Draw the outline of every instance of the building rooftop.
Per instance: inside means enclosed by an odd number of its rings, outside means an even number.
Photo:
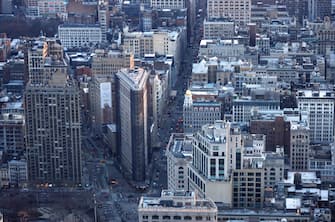
[[[174,209],[179,210],[185,210],[206,211],[210,210],[216,212],[217,208],[214,202],[208,199],[197,198],[195,192],[185,191],[181,190],[177,191],[162,190],[161,197],[141,197],[139,204],[139,210],[157,210],[161,211]]]
[[[335,97],[335,93],[331,91],[325,90],[316,90],[318,91],[310,90],[300,90],[297,92],[297,96],[298,100],[300,98],[330,98],[334,99]]]
[[[145,86],[148,76],[148,75],[147,71],[141,68],[136,67],[133,69],[121,69],[117,74],[118,77],[123,80],[134,90],[140,90]]]
[[[88,28],[86,29],[93,28],[100,28],[100,25],[98,24],[86,24],[69,23],[65,24],[59,25],[59,28]]]
[[[182,134],[172,134],[168,145],[168,149],[175,157],[180,158],[192,158],[192,138],[193,137]]]
[[[321,182],[320,178],[317,177],[316,172],[295,172],[289,171],[287,175],[287,179],[283,181],[286,183],[293,184],[294,184],[295,173],[296,174],[300,174],[301,176],[301,183],[304,184],[321,184]]]
[[[204,60],[203,60],[199,63],[194,63],[192,66],[192,74],[207,74],[208,70],[207,62]]]

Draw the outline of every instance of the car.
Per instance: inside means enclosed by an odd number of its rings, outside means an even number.
[[[110,183],[111,185],[115,185],[118,184],[117,180],[113,178],[111,180],[110,178]]]

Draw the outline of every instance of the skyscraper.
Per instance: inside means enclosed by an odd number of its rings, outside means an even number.
[[[28,83],[24,97],[25,107],[26,129],[26,144],[28,163],[28,179],[33,183],[77,184],[81,182],[81,141],[80,118],[80,102],[79,91],[76,85],[72,80],[68,79],[67,72],[67,64],[62,57],[50,57],[46,56],[37,61],[44,67],[40,71],[40,81],[36,81],[32,82],[33,79]]]
[[[98,18],[102,33],[102,41],[105,42],[107,41],[107,33],[109,26],[109,16],[108,1],[103,0],[99,0],[98,9]]]
[[[331,0],[308,0],[308,19],[313,21],[314,20],[318,19],[324,20],[324,17],[328,16],[329,18],[331,15]]]
[[[125,175],[135,181],[140,182],[144,181],[146,177],[146,173],[148,162],[148,158],[150,151],[148,113],[148,79],[149,75],[147,71],[143,69],[135,67],[134,69],[121,69],[116,75],[117,111],[118,143],[118,155],[124,171]]]

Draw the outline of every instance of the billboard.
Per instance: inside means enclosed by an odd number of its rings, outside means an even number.
[[[112,89],[111,82],[103,82],[105,83],[100,83],[100,105],[102,109],[106,107],[112,107]]]

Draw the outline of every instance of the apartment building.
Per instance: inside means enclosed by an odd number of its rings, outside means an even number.
[[[308,162],[310,155],[310,129],[307,124],[308,123],[304,123],[300,122],[291,122],[290,137],[290,165],[292,170],[295,171],[295,170],[300,171],[308,170]]]

